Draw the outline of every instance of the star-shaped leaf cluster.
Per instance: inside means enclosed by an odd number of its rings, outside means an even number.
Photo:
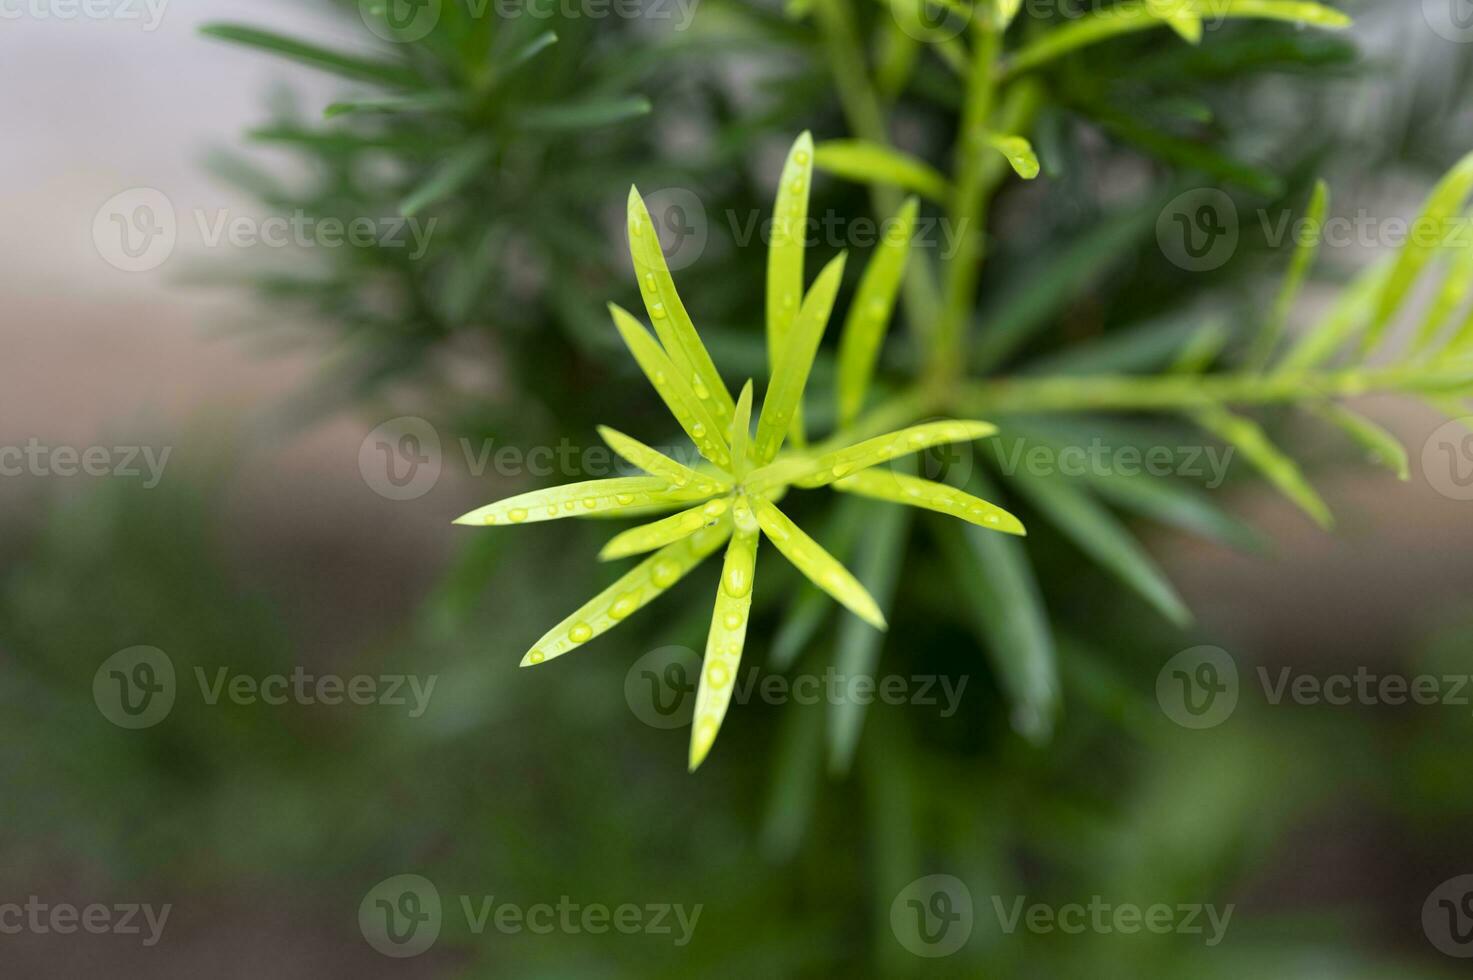
[[[763,537],[829,596],[876,629],[886,629],[885,616],[862,582],[777,507],[788,490],[821,487],[940,512],[1000,532],[1022,535],[1025,529],[1013,514],[957,488],[897,471],[882,464],[935,446],[977,440],[997,431],[987,422],[946,420],[925,423],[848,444],[842,431],[822,445],[782,452],[789,439],[802,443],[802,396],[841,283],[846,256],[831,260],[805,292],[803,265],[807,202],[814,157],[811,137],[804,132],[789,152],[777,195],[770,243],[766,307],[770,376],[753,432],[753,383],[749,380],[733,400],[675,289],[651,217],[635,188],[628,200],[628,241],[654,335],[633,315],[611,303],[612,320],[628,348],[704,461],[693,468],[614,429],[599,429],[614,452],[649,476],[594,480],[516,495],[459,517],[457,523],[476,525],[522,524],[573,516],[675,512],[615,535],[599,554],[605,560],[648,554],[638,565],[543,635],[523,658],[523,666],[545,663],[589,642],[649,603],[724,545],[725,553],[697,694],[689,758],[692,771],[706,758],[726,714],[745,643],[759,541]],[[840,342],[839,418],[851,422],[864,400],[903,271],[918,203],[905,202],[867,269]]]

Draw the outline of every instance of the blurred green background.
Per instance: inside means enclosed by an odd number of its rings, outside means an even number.
[[[896,572],[897,594],[875,672],[961,690],[956,704],[872,705],[849,763],[827,751],[833,705],[738,703],[700,773],[685,772],[686,730],[650,713],[648,676],[703,645],[714,573],[707,568],[591,648],[534,672],[516,666],[537,635],[614,577],[592,559],[609,528],[599,521],[473,532],[449,520],[483,501],[583,475],[528,471],[529,448],[595,446],[598,421],[662,444],[661,411],[619,348],[602,303],[635,296],[618,232],[627,185],[694,192],[710,239],[676,279],[718,361],[735,379],[762,372],[761,246],[741,242],[729,215],[766,215],[782,154],[797,131],[845,136],[839,100],[811,30],[774,7],[703,0],[690,24],[553,13],[446,20],[407,53],[375,36],[357,5],[212,2],[166,8],[155,29],[120,20],[27,16],[5,23],[0,77],[32,95],[10,107],[0,364],[0,445],[169,449],[163,476],[0,476],[0,769],[4,779],[0,903],[170,905],[160,936],[0,928],[0,969],[16,977],[740,976],[1441,977],[1466,971],[1437,947],[1423,907],[1441,883],[1473,871],[1473,785],[1467,777],[1473,706],[1273,705],[1255,673],[1473,674],[1467,504],[1442,494],[1417,465],[1436,420],[1420,407],[1377,401],[1368,409],[1413,447],[1413,480],[1402,485],[1325,440],[1286,438],[1310,461],[1342,523],[1327,537],[1241,471],[1202,494],[1237,518],[1183,517],[1240,546],[1139,526],[1197,618],[1176,628],[1037,521],[1016,587],[1041,599],[1057,658],[1061,710],[1050,726],[1022,717],[998,671],[1013,649],[977,624],[988,608],[948,578],[949,527],[916,518]],[[977,329],[1043,322],[1028,359],[1115,343],[1127,369],[1158,370],[1187,325],[1264,306],[1286,258],[1249,219],[1234,260],[1209,275],[1174,267],[1156,243],[1156,219],[1170,191],[1220,183],[1251,209],[1300,206],[1316,174],[1336,187],[1336,213],[1406,214],[1472,141],[1469,46],[1439,35],[1413,3],[1356,4],[1357,29],[1329,39],[1282,25],[1226,25],[1193,50],[1165,31],[1120,42],[1054,79],[1045,178],[999,195]],[[459,155],[476,173],[415,210],[442,223],[420,259],[394,248],[252,249],[202,242],[189,214],[386,216]],[[770,676],[817,675],[872,641],[767,554],[745,661]],[[217,21],[247,21],[376,58],[391,50],[431,84],[418,104],[383,109],[375,78],[325,74],[199,33]],[[1018,896],[1030,903],[1233,907],[1224,935],[1041,931],[1003,923]],[[112,266],[90,238],[99,204],[136,186],[162,190],[180,216],[179,246],[161,267],[132,275]],[[1242,693],[1230,719],[1204,731],[1177,725],[1156,694],[1165,662],[1198,644],[1224,648],[1236,663]],[[410,704],[212,703],[198,680],[229,676],[403,677]],[[509,930],[464,914],[495,904],[700,908],[691,930]],[[118,725],[105,660],[138,645],[161,650],[175,674],[173,708],[147,728]],[[416,956],[386,957],[374,923],[383,881],[419,874],[439,895],[438,938]],[[957,115],[954,80],[926,61],[898,96],[897,123],[908,143],[943,156]],[[1190,445],[1197,436],[1128,418],[1051,431],[1020,419],[1004,436],[1118,445]],[[878,510],[793,503],[834,550],[880,538]],[[467,69],[550,28],[558,44],[498,89]],[[971,929],[949,956],[915,936],[910,897]],[[1306,302],[1319,305],[1375,254],[1328,258]],[[814,208],[872,215],[862,189],[824,179]],[[595,128],[554,116],[569,101],[605,112]],[[384,473],[417,459],[427,474],[404,493]],[[979,473],[997,468],[995,449],[979,443],[959,463]],[[855,4],[859,28],[885,37],[885,9]],[[902,374],[913,356],[901,338],[886,355]],[[1178,141],[1138,140],[1144,118]],[[322,109],[345,99],[359,107],[324,123]]]

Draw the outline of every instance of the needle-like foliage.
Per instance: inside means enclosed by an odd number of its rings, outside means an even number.
[[[813,163],[812,138],[804,132],[789,154],[774,212],[784,218],[784,229],[774,231],[769,258],[768,338],[771,373],[753,434],[753,387],[750,380],[733,401],[676,292],[644,202],[634,189],[628,200],[628,240],[655,336],[630,313],[610,304],[614,325],[656,391],[707,463],[697,471],[609,428],[599,430],[613,450],[651,475],[581,483],[526,493],[471,511],[456,522],[471,525],[519,524],[564,517],[679,508],[679,512],[614,536],[599,557],[609,559],[654,552],[639,565],[543,635],[523,657],[523,666],[541,664],[578,648],[645,605],[725,544],[725,553],[696,700],[689,759],[692,771],[707,757],[725,716],[745,643],[759,540],[764,537],[816,586],[876,630],[887,628],[880,606],[859,579],[776,506],[789,489],[831,486],[836,490],[936,511],[996,531],[1022,536],[1025,528],[1011,513],[957,488],[890,470],[883,463],[942,444],[970,442],[997,432],[988,422],[937,421],[850,443],[782,451],[791,434],[802,440],[801,398],[838,292],[845,258],[839,255],[804,289],[802,236]],[[888,311],[899,286],[894,250],[909,247],[906,241],[892,243],[875,258],[882,272],[866,276],[861,292],[871,307]],[[875,317],[858,317],[847,324],[846,350],[877,345]],[[851,407],[863,398],[869,368],[854,368],[842,396]]]

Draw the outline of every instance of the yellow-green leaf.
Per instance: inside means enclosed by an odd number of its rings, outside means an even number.
[[[769,367],[774,373],[792,326],[799,314],[804,294],[804,255],[809,193],[812,181],[813,149],[811,134],[805,131],[797,139],[789,151],[781,176],[771,220],[766,289],[766,320]]]
[[[1333,402],[1309,403],[1310,410],[1320,417],[1338,427],[1355,442],[1365,449],[1372,461],[1386,467],[1396,474],[1401,481],[1408,481],[1410,475],[1408,454],[1398,439],[1384,428],[1352,410]]]
[[[846,568],[769,501],[757,497],[754,502],[756,519],[761,529],[787,559],[815,584],[855,614],[878,629],[887,629],[886,621],[875,600],[864,587]]]
[[[838,351],[837,390],[839,424],[841,429],[854,420],[862,409],[886,331],[889,324],[909,253],[918,206],[917,198],[911,197],[904,202],[867,265],[844,324]]]
[[[1423,350],[1435,339],[1440,330],[1473,290],[1473,241],[1470,241],[1469,229],[1466,225],[1460,234],[1447,244],[1452,253],[1440,288],[1417,331],[1411,348],[1414,352]],[[1456,335],[1450,340],[1449,347],[1457,339]]]
[[[727,711],[740,664],[749,618],[758,536],[756,528],[745,530],[738,528],[733,534],[727,549],[717,594],[696,698],[689,755],[689,768],[692,772],[702,764],[715,740]]]
[[[725,542],[731,531],[731,522],[725,521],[715,527],[703,529],[661,550],[642,562],[542,636],[522,659],[521,666],[533,666],[561,656],[616,626],[630,615],[670,588]]]
[[[1040,171],[1040,164],[1030,142],[1022,136],[988,133],[986,137],[987,144],[1003,155],[1016,173],[1025,180],[1031,180],[1037,177]]]
[[[945,177],[930,165],[901,151],[879,143],[858,139],[829,140],[816,146],[815,161],[819,169],[839,177],[861,183],[885,185],[904,189],[943,205],[949,201],[952,188]]]
[[[1327,506],[1310,484],[1294,461],[1272,444],[1260,426],[1251,420],[1219,408],[1210,408],[1194,412],[1194,417],[1202,427],[1235,447],[1281,492],[1303,510],[1322,527],[1329,528],[1333,523],[1333,518]]]
[[[824,268],[805,299],[798,317],[787,334],[784,344],[775,360],[772,376],[765,395],[756,433],[755,458],[759,465],[769,462],[776,456],[790,424],[799,414],[802,394],[833,305],[842,277],[846,255],[841,253]]]
[[[750,453],[750,426],[753,391],[752,381],[749,379],[743,387],[734,413],[730,435],[730,443],[733,462],[733,474],[738,481],[745,477],[751,466]]]
[[[1362,352],[1368,352],[1374,348],[1405,300],[1423,269],[1435,252],[1446,244],[1451,226],[1473,191],[1473,153],[1469,153],[1445,175],[1429,195],[1393,268],[1378,301],[1375,315],[1363,339]],[[1462,232],[1467,233],[1467,224],[1463,222]]]
[[[690,468],[637,440],[607,426],[599,426],[598,431],[601,437],[621,458],[652,475],[664,479],[675,487],[696,486],[706,488],[712,494],[731,487],[730,480],[723,475],[707,476]]]
[[[658,477],[620,477],[575,483],[521,494],[486,505],[457,518],[454,523],[473,526],[531,523],[590,514],[697,500],[709,496],[704,487],[694,485],[677,489]]]
[[[894,472],[887,469],[870,469],[844,478],[832,484],[837,490],[908,505],[952,516],[987,529],[1020,536],[1027,534],[1022,524],[1014,515],[993,504],[948,485]]]
[[[724,428],[712,415],[707,400],[700,399],[647,330],[634,317],[612,302],[609,308],[616,326],[635,359],[675,418],[690,437],[702,455],[724,469],[730,467],[730,453],[723,436]]]
[[[713,417],[723,425],[729,421],[733,410],[733,401],[679,296],[665,260],[658,235],[645,205],[636,188],[631,187],[627,203],[629,244],[640,291],[663,349],[697,396],[709,400]]]
[[[612,538],[599,553],[600,560],[612,560],[656,550],[688,536],[705,527],[715,526],[724,518],[730,506],[725,498],[716,498],[653,522],[624,531]]]
[[[1151,29],[1167,23],[1180,33],[1191,31],[1182,20],[1187,16],[1225,18],[1257,18],[1287,21],[1330,29],[1350,27],[1351,19],[1339,11],[1319,3],[1296,0],[1190,0],[1160,3],[1127,0],[1108,8],[1101,9],[1044,33],[1017,51],[1005,64],[1005,77],[1036,68],[1071,52],[1121,34]]]
[[[943,420],[918,425],[879,436],[833,452],[823,454],[813,461],[813,474],[791,480],[796,485],[807,488],[823,486],[870,467],[939,445],[974,441],[997,433],[997,427],[987,422]]]
[[[1304,280],[1320,248],[1324,222],[1329,202],[1329,188],[1325,181],[1318,180],[1305,215],[1305,221],[1312,233],[1297,242],[1290,264],[1271,312],[1264,322],[1255,340],[1249,356],[1250,367],[1260,370],[1267,364],[1281,339],[1292,307]]]
[[[1275,369],[1275,373],[1281,373],[1312,369],[1328,359],[1348,341],[1367,321],[1374,298],[1384,289],[1393,269],[1393,263],[1389,259],[1378,262],[1358,276],[1341,294],[1332,307],[1290,350]]]

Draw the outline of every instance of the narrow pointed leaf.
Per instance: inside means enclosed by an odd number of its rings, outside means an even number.
[[[709,496],[705,487],[694,485],[677,489],[658,477],[620,477],[582,482],[524,493],[483,506],[456,519],[454,523],[473,526],[533,523],[600,512],[625,510],[661,504],[690,502]]]
[[[1012,482],[1051,522],[1083,552],[1142,597],[1171,622],[1183,627],[1191,621],[1191,614],[1157,564],[1118,520],[1087,493],[1061,478],[1047,478],[1020,473],[1013,475]]]
[[[1329,202],[1329,186],[1321,179],[1316,185],[1305,215],[1305,221],[1312,233],[1297,242],[1288,269],[1270,313],[1264,322],[1250,352],[1249,366],[1260,371],[1269,361],[1281,339],[1296,298],[1320,248],[1323,226]]]
[[[1200,43],[1203,31],[1203,26],[1201,18],[1195,14],[1187,12],[1177,12],[1179,13],[1165,14],[1161,15],[1163,20],[1180,36],[1189,43],[1194,44]]]
[[[846,568],[769,501],[757,497],[754,502],[754,510],[759,526],[781,553],[811,581],[856,615],[877,629],[883,630],[888,628],[885,619],[873,597]]]
[[[814,475],[792,480],[796,485],[806,488],[823,486],[870,467],[940,445],[969,442],[996,434],[997,427],[987,422],[942,420],[918,425],[870,439],[837,451],[823,454],[814,461]]]
[[[1375,315],[1363,339],[1362,352],[1368,352],[1374,348],[1401,307],[1423,269],[1438,249],[1444,246],[1452,229],[1452,223],[1464,206],[1473,190],[1473,153],[1469,153],[1442,179],[1429,195],[1393,268],[1377,303]]]
[[[697,395],[710,400],[712,417],[723,426],[730,421],[733,402],[677,291],[663,252],[657,230],[637,189],[631,186],[627,204],[628,238],[634,268],[643,300],[665,352]]]
[[[1390,469],[1402,481],[1408,481],[1410,476],[1408,453],[1405,448],[1396,437],[1384,428],[1349,408],[1334,402],[1312,403],[1307,405],[1314,414],[1335,425],[1354,441],[1366,450],[1371,461]]]
[[[816,710],[790,710],[781,713],[775,744],[776,759],[762,820],[760,843],[763,856],[774,863],[784,863],[798,853],[811,822],[823,771],[822,762],[824,713]]]
[[[740,394],[731,423],[730,442],[733,464],[733,474],[739,481],[745,477],[750,468],[750,431],[753,390],[752,380],[748,379]]]
[[[679,371],[647,330],[630,314],[614,303],[609,308],[617,329],[637,362],[675,418],[690,437],[702,455],[722,468],[730,467],[730,454],[723,435],[723,428],[713,417],[706,403],[694,393]]]
[[[662,519],[621,532],[609,541],[599,553],[600,560],[612,560],[656,550],[688,536],[705,527],[714,526],[723,519],[729,508],[727,500],[718,498],[698,504],[693,507]]]
[[[652,108],[649,100],[642,96],[631,96],[611,99],[591,99],[579,102],[543,105],[521,110],[515,114],[515,121],[525,129],[541,131],[583,130],[622,122],[648,114]]]
[[[1325,362],[1344,346],[1367,323],[1375,297],[1383,291],[1393,271],[1394,263],[1384,259],[1359,275],[1348,288],[1344,289],[1332,308],[1292,347],[1276,368],[1276,373],[1311,369]]]
[[[839,480],[832,485],[838,490],[916,507],[955,517],[986,529],[1023,537],[1026,533],[1021,521],[1004,509],[949,485],[894,472],[888,469],[870,469]]]
[[[462,188],[482,170],[491,158],[492,145],[483,139],[465,145],[449,157],[418,187],[403,199],[400,205],[400,212],[406,217],[412,217],[424,208],[453,194]]]
[[[896,187],[919,195],[944,206],[950,199],[952,188],[944,176],[929,164],[893,148],[874,142],[856,139],[825,141],[816,147],[815,162],[819,169],[839,177],[861,183]]]
[[[759,466],[774,459],[793,420],[798,417],[803,392],[842,278],[845,256],[841,254],[824,267],[804,301],[799,316],[787,333],[784,344],[775,361],[772,377],[765,395],[756,434],[755,459]]]
[[[814,154],[811,134],[805,130],[792,145],[781,175],[772,216],[768,257],[766,292],[766,318],[769,372],[775,378],[792,332],[805,304],[804,256],[806,243],[808,204],[811,186]],[[791,431],[796,445],[804,442],[801,402],[792,407]]]
[[[1352,21],[1344,13],[1322,4],[1297,0],[1197,0],[1189,4],[1175,3],[1159,4],[1128,0],[1048,31],[1022,48],[1005,63],[1005,75],[1011,75],[1036,68],[1068,53],[1121,34],[1151,29],[1169,22],[1180,33],[1189,29],[1183,24],[1171,23],[1190,14],[1220,18],[1258,18],[1280,20],[1332,29],[1347,28]]]
[[[961,609],[969,616],[1012,707],[1011,722],[1015,731],[1038,743],[1049,737],[1059,708],[1059,680],[1055,648],[1038,585],[1022,543],[969,527],[959,536],[952,528],[937,524],[935,537],[953,569]],[[980,492],[991,493],[990,487],[975,473],[974,484]]]
[[[1310,484],[1294,461],[1272,444],[1260,426],[1251,420],[1218,408],[1197,411],[1193,416],[1202,427],[1237,448],[1276,488],[1297,505],[1322,527],[1328,529],[1333,523],[1333,518],[1327,506]]]
[[[561,656],[611,629],[675,584],[724,543],[731,532],[730,522],[724,522],[716,527],[703,530],[666,547],[642,562],[542,636],[522,659],[521,667],[533,666]]]
[[[788,603],[784,616],[773,636],[769,650],[769,665],[775,671],[786,672],[818,632],[834,604],[826,594],[815,586],[802,582],[794,599]],[[856,497],[845,497],[838,500],[825,527],[825,537],[836,560],[844,561],[854,548],[856,540],[866,528],[868,510],[879,505]]]
[[[412,71],[402,65],[335,51],[273,32],[235,24],[211,24],[200,28],[205,36],[269,52],[303,64],[358,81],[385,83],[401,87],[419,86],[422,82]]]
[[[1029,141],[1021,136],[989,133],[987,137],[987,144],[1002,154],[1016,173],[1025,180],[1034,180],[1038,175],[1041,168],[1037,157]]]
[[[870,506],[856,557],[857,574],[880,609],[888,608],[894,601],[912,518],[903,508]],[[875,676],[885,634],[869,628],[857,618],[843,617],[838,625],[835,659],[841,677]],[[843,775],[849,770],[861,736],[868,706],[859,699],[844,698],[827,715],[828,767],[831,774]]]
[[[1449,249],[1452,253],[1440,288],[1418,329],[1411,348],[1414,353],[1427,348],[1437,336],[1441,329],[1473,291],[1473,243],[1468,242],[1466,231],[1454,242],[1449,242]],[[1456,335],[1447,343],[1450,350],[1462,338]]]
[[[718,589],[696,697],[689,754],[689,769],[693,771],[700,766],[710,751],[726,714],[739,668],[749,619],[756,553],[759,535],[756,529],[746,531],[738,529],[734,531],[728,546]]]
[[[812,181],[813,145],[811,134],[805,131],[797,139],[791,148],[782,171],[773,211],[768,257],[766,293],[766,325],[770,369],[775,372],[792,325],[798,316],[804,293],[804,252],[809,194]]]
[[[531,60],[544,50],[558,41],[558,35],[553,31],[549,30],[541,33],[520,47],[516,52],[497,68],[497,79],[504,79],[517,69]]]
[[[707,488],[712,495],[730,487],[730,480],[724,476],[708,476],[688,467],[639,441],[607,426],[598,426],[598,432],[607,444],[623,459],[653,476],[662,478],[678,489],[691,485]]]
[[[917,198],[912,197],[905,201],[867,265],[845,321],[839,344],[837,386],[839,427],[843,428],[855,419],[863,407],[885,334],[889,325],[909,254],[918,206]]]

